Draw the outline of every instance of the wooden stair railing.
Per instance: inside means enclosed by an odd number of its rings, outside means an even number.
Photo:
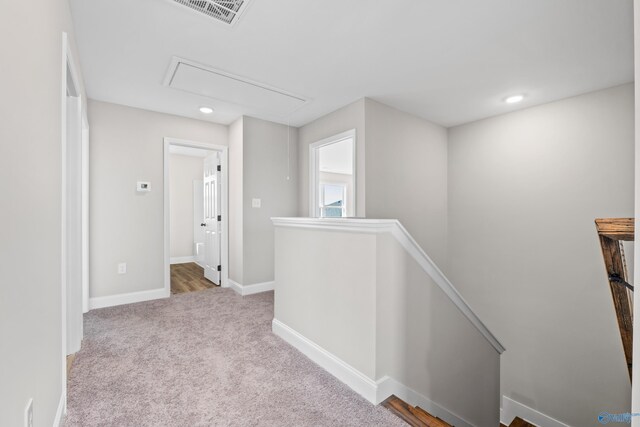
[[[632,375],[632,347],[633,325],[633,286],[628,283],[629,280],[622,241],[634,241],[634,218],[607,218],[595,220],[610,288],[615,309],[630,379]]]

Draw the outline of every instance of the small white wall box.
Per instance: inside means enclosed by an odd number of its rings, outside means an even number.
[[[140,192],[150,192],[151,190],[150,182],[138,181],[137,184],[137,191]]]

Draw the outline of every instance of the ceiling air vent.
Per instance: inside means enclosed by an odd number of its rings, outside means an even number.
[[[246,7],[249,0],[173,0],[176,2],[183,5],[207,15],[215,19],[230,25],[234,25],[237,21],[239,17]]]

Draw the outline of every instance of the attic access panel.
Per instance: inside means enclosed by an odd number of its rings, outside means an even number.
[[[235,25],[243,11],[246,9],[249,0],[173,0],[177,3],[185,6],[231,26]]]
[[[165,85],[175,89],[233,104],[255,111],[266,113],[276,116],[285,117],[296,111],[308,101],[300,96],[237,76],[194,62],[174,57],[165,79]]]

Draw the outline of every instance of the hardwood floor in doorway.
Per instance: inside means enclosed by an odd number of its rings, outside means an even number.
[[[195,263],[185,263],[183,264],[174,264],[170,266],[171,288],[171,295],[196,291],[200,291],[218,286],[204,277],[204,269]]]

